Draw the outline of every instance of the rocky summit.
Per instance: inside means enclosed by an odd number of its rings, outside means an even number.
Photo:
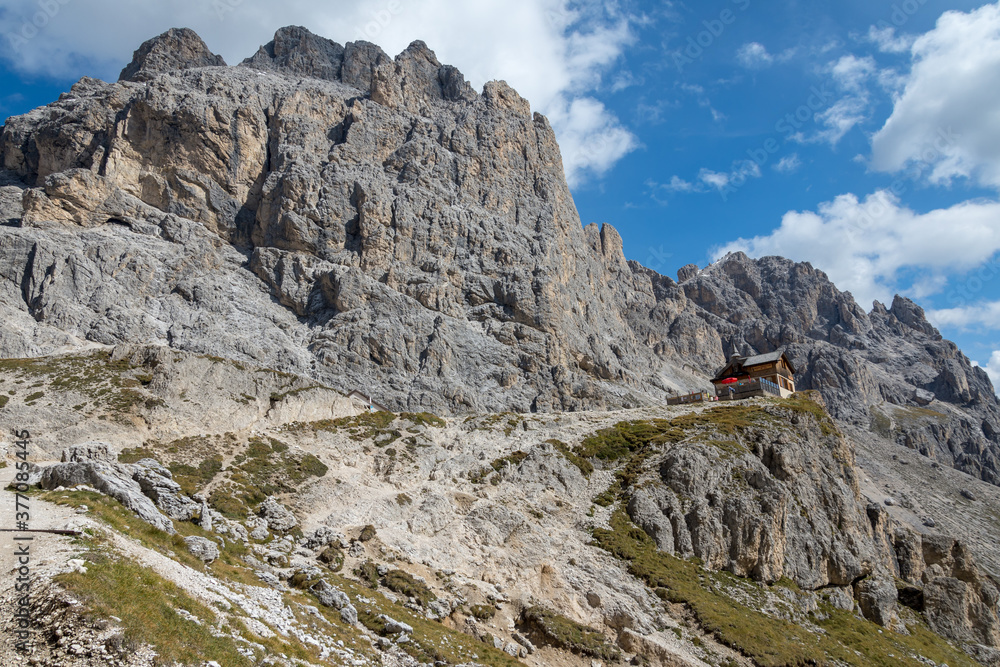
[[[990,381],[904,297],[865,309],[810,264],[732,254],[705,268],[686,266],[672,279],[626,259],[614,227],[582,224],[565,180],[558,144],[548,120],[501,80],[477,90],[419,40],[393,58],[371,42],[339,43],[291,26],[238,65],[229,66],[189,29],[173,29],[142,44],[114,84],[86,77],[46,107],[7,120],[0,136],[0,422],[6,434],[0,480],[31,503],[31,528],[64,530],[36,535],[29,641],[15,640],[20,601],[12,577],[0,581],[0,663],[41,665],[605,665],[1000,665],[1000,407]],[[668,398],[710,389],[712,375],[731,358],[782,350],[795,367],[795,395],[667,406]],[[3,570],[15,570],[15,549],[4,541]]]

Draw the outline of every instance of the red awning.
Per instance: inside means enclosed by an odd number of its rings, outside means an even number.
[[[738,382],[737,378],[729,377],[718,382],[721,384],[730,384]]]

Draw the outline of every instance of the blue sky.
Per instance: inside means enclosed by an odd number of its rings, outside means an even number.
[[[622,233],[627,256],[670,276],[688,262],[704,266],[726,251],[741,249],[753,255],[778,254],[813,263],[866,307],[900,292],[922,304],[945,336],[1000,378],[1000,3],[922,0],[896,2],[719,0],[698,3],[567,0],[355,0],[325,7],[303,0],[274,3],[257,0],[137,0],[8,0],[0,10],[0,116],[18,114],[50,101],[83,74],[112,80],[141,41],[175,25],[191,27],[232,64],[253,53],[279,26],[294,23],[341,42],[366,38],[397,54],[412,39],[424,39],[443,61],[457,65],[477,88],[491,78],[505,78],[550,119],[559,136],[567,172],[583,222],[610,222]]]

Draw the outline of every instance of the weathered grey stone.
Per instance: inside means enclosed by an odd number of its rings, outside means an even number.
[[[194,556],[207,563],[215,561],[219,556],[219,549],[216,543],[206,538],[197,536],[189,536],[184,538],[186,544],[188,549]]]
[[[57,487],[71,487],[88,484],[103,493],[114,498],[144,521],[170,534],[176,533],[172,521],[161,513],[151,499],[144,495],[141,487],[132,477],[133,469],[129,466],[90,461],[74,463],[61,463],[46,467],[42,473],[39,485],[44,489],[53,489]]]
[[[143,459],[132,465],[132,477],[138,484],[144,494],[155,502],[157,506],[172,519],[184,521],[191,520],[199,510],[198,504],[183,494],[180,484],[172,480],[170,471],[153,459]]]
[[[279,503],[273,497],[269,497],[258,507],[258,515],[266,521],[267,527],[276,532],[285,532],[295,527],[298,523],[294,515],[286,508]]]
[[[341,610],[350,605],[350,601],[347,595],[324,580],[320,580],[311,589],[316,595],[322,605]]]
[[[885,627],[893,627],[899,623],[897,608],[897,590],[892,580],[880,577],[868,577],[854,584],[855,598],[863,615],[868,619]]]
[[[386,633],[391,634],[412,634],[413,630],[412,626],[400,621],[393,619],[385,614],[381,614],[377,618],[384,623]]]

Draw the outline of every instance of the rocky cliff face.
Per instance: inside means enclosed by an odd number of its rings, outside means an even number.
[[[563,176],[559,152],[550,125],[504,82],[491,82],[477,95],[454,68],[442,65],[420,41],[393,59],[368,42],[337,45],[300,28],[286,28],[239,67],[222,67],[191,31],[173,31],[144,44],[117,84],[84,79],[58,102],[6,123],[2,141],[2,165],[20,181],[21,207],[14,201],[6,215],[22,221],[3,235],[8,309],[42,346],[77,339],[166,341],[177,347],[293,367],[347,388],[362,387],[387,404],[453,410],[486,409],[549,410],[637,404],[693,379],[664,365],[636,338],[622,316],[621,303],[630,298],[615,276],[629,276],[618,235],[611,227],[582,229]],[[280,334],[242,314],[255,309],[282,330]],[[33,352],[10,341],[6,354]],[[209,311],[215,324],[194,323]]]
[[[503,82],[489,82],[480,93],[418,41],[393,58],[369,42],[339,44],[290,26],[238,66],[228,67],[190,30],[173,30],[143,44],[115,84],[84,78],[58,101],[7,122],[0,137],[0,167],[0,306],[9,325],[0,334],[0,353],[7,356],[37,355],[86,343],[147,342],[294,370],[344,390],[358,388],[393,408],[427,408],[441,412],[574,410],[656,404],[668,393],[699,389],[732,352],[761,352],[784,346],[800,370],[799,387],[820,390],[836,419],[881,429],[882,435],[986,480],[999,482],[1000,412],[987,377],[929,325],[918,307],[903,298],[867,313],[809,265],[734,255],[702,271],[686,266],[675,281],[624,259],[621,238],[610,225],[582,227],[563,176],[559,150],[549,123]]]

